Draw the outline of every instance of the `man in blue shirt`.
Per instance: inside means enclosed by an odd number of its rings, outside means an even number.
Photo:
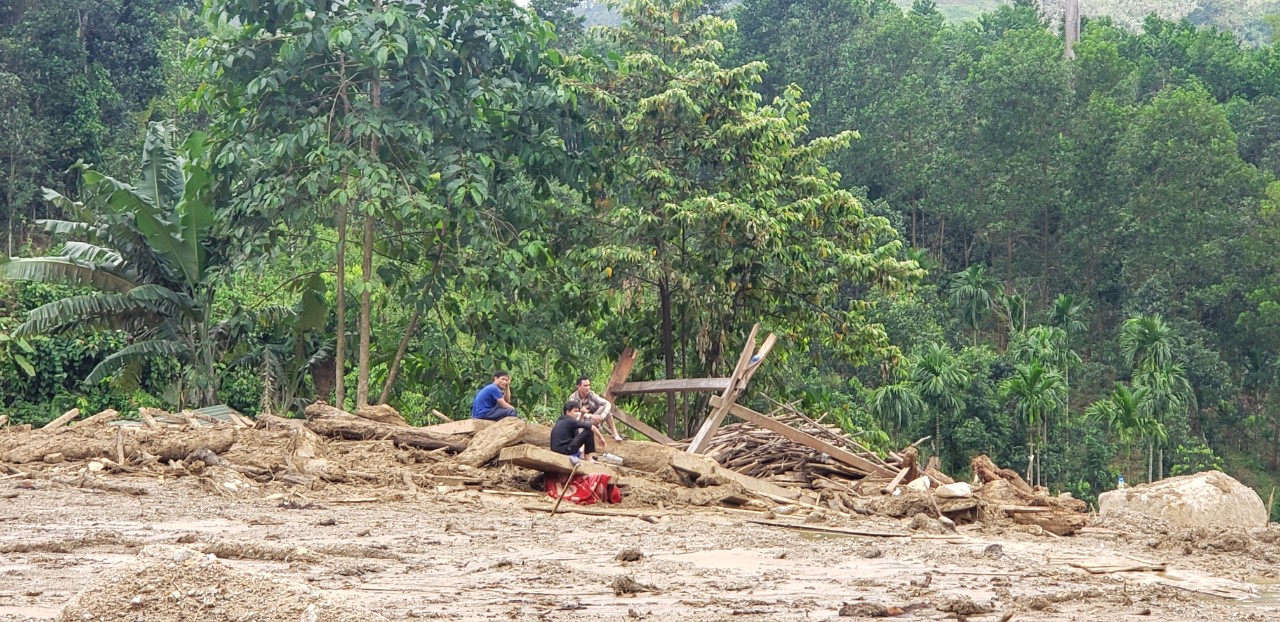
[[[509,386],[512,378],[506,371],[500,371],[494,374],[492,383],[480,389],[473,400],[472,411],[472,418],[496,421],[504,418],[517,416],[517,412],[509,400]]]

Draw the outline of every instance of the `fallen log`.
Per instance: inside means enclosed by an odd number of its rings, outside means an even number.
[[[41,428],[43,430],[54,430],[59,428],[76,418],[81,414],[80,408],[73,408],[48,423]]]
[[[1008,482],[1019,491],[1031,495],[1035,494],[1032,488],[1017,472],[1010,469],[997,467],[987,455],[979,455],[971,461],[972,472],[984,484],[999,480],[1003,480]]]
[[[308,429],[320,435],[351,440],[365,440],[376,439],[393,441],[396,445],[427,449],[446,449],[455,453],[462,452],[467,448],[464,440],[438,437],[417,428],[391,425],[364,419],[333,407],[323,402],[316,402],[306,408],[307,420],[305,424]]]
[[[373,405],[365,406],[358,409],[355,414],[360,417],[381,423],[400,426],[408,426],[403,416],[391,406],[384,404]]]
[[[1046,531],[1059,536],[1065,536],[1072,535],[1085,526],[1087,522],[1087,516],[1080,514],[1073,514],[1057,512],[1047,513],[1032,513],[1018,512],[1011,515],[1013,522],[1020,524],[1038,526]]]
[[[114,409],[107,409],[77,423],[77,427],[82,427],[92,425],[104,424],[118,418],[120,413]]]
[[[502,420],[476,433],[467,448],[456,456],[455,461],[460,464],[472,467],[479,467],[493,460],[503,448],[520,442],[526,431],[526,422],[513,416]]]

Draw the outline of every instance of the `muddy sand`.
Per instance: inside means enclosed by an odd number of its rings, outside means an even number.
[[[412,493],[337,486],[303,497],[251,491],[218,495],[192,478],[120,477],[148,494],[132,495],[8,477],[0,482],[0,622],[37,620],[159,622],[178,620],[298,621],[411,620],[821,620],[892,614],[903,620],[1280,620],[1280,589],[1275,568],[1280,558],[1280,526],[1254,532],[1171,531],[1152,521],[1109,519],[1075,537],[1054,537],[1012,525],[962,525],[957,534],[891,538],[822,534],[751,523],[759,514],[713,508],[655,509],[645,517],[534,513],[523,505],[551,506],[540,494],[443,488]],[[807,518],[811,526],[910,535],[909,520],[878,518],[854,521]],[[1090,566],[1164,565],[1166,570],[1090,573],[1071,564]]]

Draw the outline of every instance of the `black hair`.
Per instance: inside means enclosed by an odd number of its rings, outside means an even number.
[[[583,382],[584,381],[589,381],[591,377],[583,375],[585,376],[578,377],[577,384],[579,387]]]
[[[566,412],[580,408],[581,405],[579,401],[575,400],[569,400],[564,404],[563,412]]]
[[[511,375],[507,372],[502,370],[498,370],[493,374],[493,378],[509,377]]]

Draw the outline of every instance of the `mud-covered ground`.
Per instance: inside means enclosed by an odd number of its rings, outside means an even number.
[[[655,510],[646,518],[528,512],[523,505],[551,505],[543,496],[453,489],[402,491],[332,487],[305,499],[269,494],[214,494],[192,478],[114,477],[149,493],[135,496],[10,477],[0,481],[0,622],[58,619],[124,621],[296,619],[306,621],[361,619],[361,614],[329,615],[314,604],[297,616],[290,607],[323,602],[359,606],[391,620],[817,620],[900,611],[896,619],[1045,620],[1280,620],[1280,586],[1272,586],[1280,554],[1280,527],[1254,533],[1170,531],[1155,523],[1112,520],[1073,538],[1052,537],[1013,526],[961,526],[958,535],[893,538],[823,535],[751,523],[751,514],[708,508]],[[908,535],[908,521],[873,518],[855,522],[827,518],[823,526]],[[1090,574],[1069,564],[1143,565],[1166,564],[1168,570]],[[158,554],[164,564],[138,565]]]

